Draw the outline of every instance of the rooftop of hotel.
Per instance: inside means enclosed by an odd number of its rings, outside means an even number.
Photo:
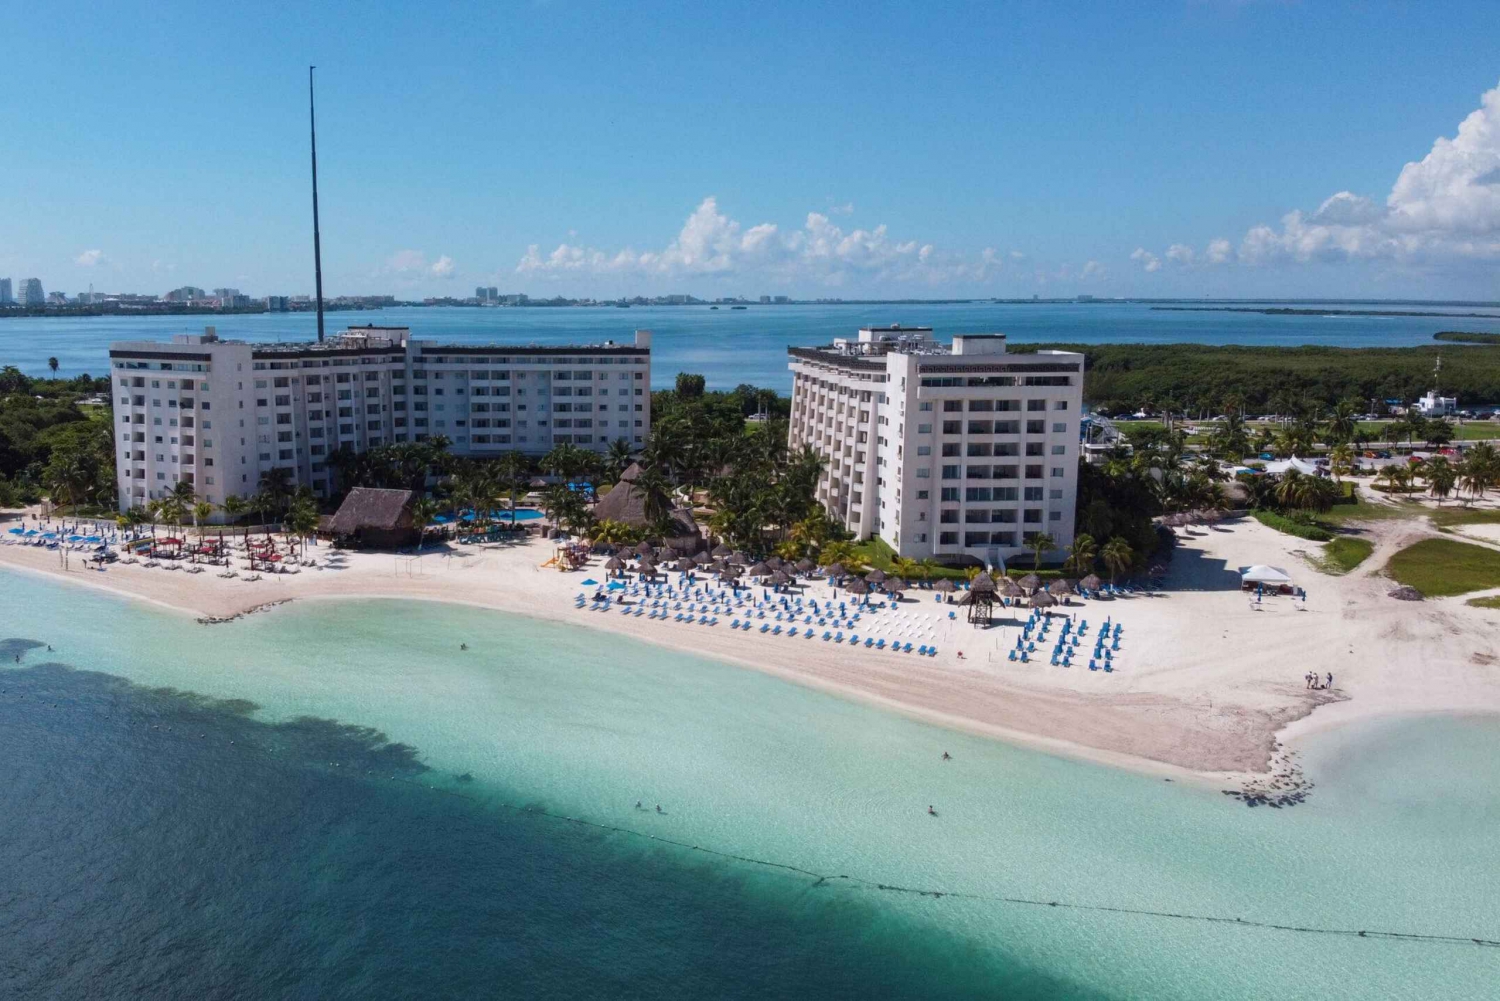
[[[249,341],[219,338],[214,328],[209,326],[203,333],[174,334],[171,341],[119,341],[111,344],[111,355],[153,352],[175,349],[201,348],[216,345],[248,346],[257,355],[281,355],[336,354],[404,351],[414,346],[421,355],[445,354],[487,354],[501,351],[522,354],[544,354],[593,352],[649,354],[651,331],[637,330],[634,343],[615,342],[550,344],[532,343],[443,343],[411,339],[407,326],[377,326],[370,324],[335,332],[324,341]]]
[[[906,327],[896,324],[888,327],[867,327],[859,329],[857,338],[836,338],[831,344],[812,347],[788,347],[788,353],[795,357],[849,364],[875,364],[889,354],[974,358],[990,358],[999,355],[1024,363],[1028,357],[1045,356],[1074,356],[1071,352],[1047,350],[1011,355],[1006,350],[1006,335],[1001,333],[955,334],[950,343],[935,339],[931,327]]]

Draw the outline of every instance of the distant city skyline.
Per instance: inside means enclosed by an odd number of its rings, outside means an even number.
[[[464,298],[476,287],[537,298],[690,295],[800,298],[1257,297],[1495,298],[1500,242],[1500,7],[1468,3],[1373,4],[1349,11],[1307,5],[1188,0],[1131,8],[1099,2],[1024,8],[883,9],[789,5],[697,10],[692,18],[641,18],[635,6],[603,4],[573,18],[550,2],[477,18],[432,18],[428,7],[396,2],[351,22],[330,11],[205,11],[179,2],[97,8],[62,2],[70,46],[59,51],[46,20],[10,19],[6,60],[36,127],[14,136],[0,169],[10,199],[0,217],[0,275],[41,278],[48,289],[168,290],[197,275],[254,297],[311,293],[312,262],[305,67],[317,62],[325,293]],[[215,47],[179,46],[154,28],[164,18],[191,22],[220,41]],[[1417,78],[1390,68],[1424,52],[1443,52]],[[115,123],[171,122],[172,128],[115,127]]]

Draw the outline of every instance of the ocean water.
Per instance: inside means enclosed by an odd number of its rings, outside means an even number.
[[[37,578],[0,574],[0,997],[816,997],[1491,998],[1500,979],[1500,950],[1459,941],[1327,935],[1324,929],[1500,939],[1499,724],[1477,719],[1406,720],[1339,731],[1309,748],[1307,765],[1318,786],[1304,807],[1251,810],[1216,792],[1057,758],[931,727],[741,669],[583,630],[464,607],[389,601],[307,601],[222,626]]]
[[[653,381],[658,388],[670,386],[679,371],[702,373],[711,388],[730,388],[744,382],[785,390],[791,388],[785,347],[825,344],[864,325],[929,325],[943,339],[957,333],[1002,332],[1017,342],[1062,341],[1087,344],[1112,342],[1367,346],[1431,345],[1433,332],[1448,329],[1500,332],[1500,319],[1459,317],[1271,316],[1249,313],[1162,311],[1143,303],[1035,304],[936,304],[753,306],[743,311],[697,307],[569,308],[407,308],[327,314],[328,331],[361,324],[410,325],[415,337],[448,342],[587,343],[628,340],[636,328],[653,330]],[[108,343],[126,339],[160,339],[214,325],[222,337],[253,340],[307,340],[316,336],[313,314],[273,314],[173,317],[6,318],[0,321],[0,364],[15,365],[30,375],[46,374],[48,357],[57,357],[62,375],[106,372]],[[1431,312],[1500,314],[1500,308],[1345,303],[1333,308]]]

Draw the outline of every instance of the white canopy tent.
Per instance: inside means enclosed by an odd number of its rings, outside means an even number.
[[[1267,565],[1256,565],[1240,568],[1243,589],[1258,586],[1275,589],[1287,588],[1292,585],[1292,579],[1285,570]]]

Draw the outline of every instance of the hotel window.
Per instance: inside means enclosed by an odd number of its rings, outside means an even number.
[[[1050,499],[1059,500],[1063,499],[1064,493],[1062,489],[1058,488],[1053,488],[1049,490],[1049,495]]]
[[[1061,521],[1062,512],[1055,510],[1049,512],[1049,521]]]
[[[921,467],[916,469],[916,478],[921,479],[930,479],[930,468],[926,467]]]
[[[1045,411],[1047,408],[1045,399],[1032,399],[1027,401],[1027,411],[1032,412]]]
[[[948,413],[955,413],[962,412],[964,408],[962,400],[944,400],[943,412]]]
[[[932,425],[930,424],[919,424],[917,429],[919,434],[930,434],[932,431]]]
[[[1065,474],[1065,467],[1051,467],[1051,471],[1050,473],[1052,478],[1062,478]]]
[[[1064,400],[1055,401],[1053,409],[1060,411],[1064,411],[1068,410],[1068,401]]]
[[[957,509],[951,509],[945,508],[940,511],[940,523],[945,524],[957,524],[959,520],[959,513]]]
[[[1066,445],[1053,445],[1051,449],[1051,454],[1056,455],[1065,455],[1067,449]]]
[[[1045,434],[1046,422],[1041,420],[1028,420],[1026,423],[1026,434]]]
[[[956,532],[941,532],[939,535],[939,545],[956,545],[958,536]]]
[[[1054,423],[1051,430],[1055,433],[1065,433],[1067,430],[1067,423]]]
[[[947,480],[960,478],[960,465],[942,465],[941,478]]]
[[[1042,501],[1044,493],[1044,488],[1040,487],[1026,487],[1024,490],[1024,500],[1031,502]]]
[[[1044,443],[1038,442],[1028,442],[1025,447],[1025,454],[1029,457],[1039,457],[1045,454],[1045,447]]]
[[[1030,479],[1042,478],[1042,474],[1043,466],[1037,464],[1035,465],[1029,464],[1025,466],[1025,478]]]
[[[1041,515],[1042,513],[1040,509],[1025,509],[1023,515],[1023,521],[1029,524],[1042,522]]]

